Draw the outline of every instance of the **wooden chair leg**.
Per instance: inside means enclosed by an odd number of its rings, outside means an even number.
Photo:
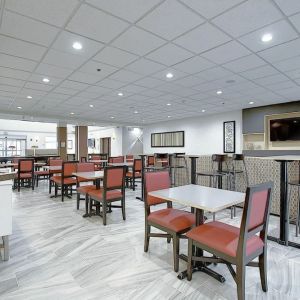
[[[178,272],[179,268],[179,238],[177,234],[174,234],[173,237],[173,255],[174,267],[174,271],[177,272]]]
[[[188,254],[187,271],[187,280],[190,281],[192,280],[192,271],[193,265],[192,261],[193,249],[193,243],[191,239],[189,239],[188,242]]]
[[[245,298],[245,266],[241,264],[239,266],[239,263],[236,267],[236,276],[237,290],[238,300],[244,300]]]
[[[49,178],[49,194],[51,194],[52,182]]]
[[[267,278],[267,251],[265,248],[263,255],[262,253],[259,257],[259,266],[260,276],[262,289],[265,293],[266,292],[268,291]]]
[[[64,198],[65,188],[68,188],[63,185],[61,187],[61,201],[64,202]]]
[[[150,237],[149,235],[151,231],[151,226],[150,226],[146,224],[145,225],[145,232],[144,247],[144,252],[148,252]]]
[[[133,177],[132,180],[132,188],[134,192],[135,190],[135,177]]]
[[[79,210],[80,206],[80,193],[77,193],[77,210]]]
[[[106,200],[103,200],[102,205],[103,213],[102,211],[103,217],[103,225],[106,225],[106,220],[107,206]]]
[[[124,197],[121,201],[122,210],[122,214],[123,220],[126,220],[125,203],[125,199]]]

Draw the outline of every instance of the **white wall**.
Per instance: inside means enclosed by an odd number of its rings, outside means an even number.
[[[136,155],[144,153],[143,152],[143,132],[141,128],[137,128],[123,127],[122,144],[122,151],[123,155],[130,154]]]
[[[202,116],[158,123],[144,127],[143,133],[144,153],[149,154],[156,152],[160,153],[169,152],[184,152],[188,155],[203,155],[217,153],[223,153],[223,122],[236,120],[236,153],[242,153],[242,111],[235,111],[219,114]],[[165,148],[151,148],[151,133],[170,131],[181,131],[185,131],[185,147]]]

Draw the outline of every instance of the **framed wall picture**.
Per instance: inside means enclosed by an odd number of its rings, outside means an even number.
[[[235,153],[235,121],[225,121],[227,122],[223,122],[223,141],[224,153]]]
[[[151,147],[184,147],[185,140],[184,139],[184,131],[173,131],[175,132],[170,132],[152,133],[151,136]]]

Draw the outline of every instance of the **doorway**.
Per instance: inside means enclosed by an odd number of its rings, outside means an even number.
[[[108,154],[108,157],[112,156],[111,155],[111,139],[110,137],[106,137],[104,138],[100,138],[100,153]]]

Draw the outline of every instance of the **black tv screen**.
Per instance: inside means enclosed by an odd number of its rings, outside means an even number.
[[[270,140],[273,141],[296,141],[300,140],[300,117],[296,118],[278,119],[275,119],[270,121]]]

